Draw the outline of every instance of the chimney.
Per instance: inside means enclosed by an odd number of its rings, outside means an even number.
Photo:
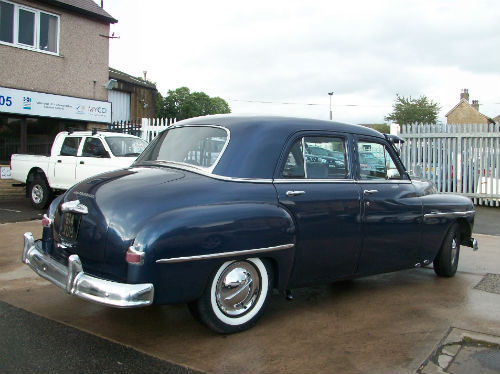
[[[471,106],[478,111],[479,111],[479,101],[477,100],[472,100],[472,104]]]
[[[463,89],[460,95],[460,98],[461,100],[464,99],[468,102],[469,102],[469,94],[468,89]]]

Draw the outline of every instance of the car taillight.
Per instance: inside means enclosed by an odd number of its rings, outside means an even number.
[[[49,218],[45,213],[42,218],[42,226],[47,228],[51,226],[53,221],[51,218]]]
[[[129,247],[126,253],[126,262],[130,264],[142,265],[144,262],[144,257],[145,253],[141,251],[138,251],[134,246],[130,246],[132,247]]]

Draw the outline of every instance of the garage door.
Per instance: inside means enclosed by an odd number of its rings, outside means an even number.
[[[112,104],[112,122],[119,121],[130,121],[130,93],[123,92],[111,90],[108,93],[108,99]]]

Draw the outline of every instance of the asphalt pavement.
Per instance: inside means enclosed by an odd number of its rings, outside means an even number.
[[[475,206],[476,212],[474,228],[474,232],[482,234],[500,236],[500,207],[495,207]]]
[[[153,357],[126,346],[110,341],[63,324],[34,314],[0,301],[0,329],[2,337],[0,341],[0,372],[4,374],[36,374],[40,373],[63,374],[71,373],[128,374],[144,373],[157,374],[196,374],[200,372]]]

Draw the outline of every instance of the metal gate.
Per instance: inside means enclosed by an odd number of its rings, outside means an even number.
[[[421,174],[426,178],[432,180],[440,192],[458,193],[472,198],[475,204],[494,206],[500,206],[500,133],[498,125],[491,124],[449,125],[445,124],[439,125],[414,124],[401,126],[400,137],[406,141],[402,147],[402,159],[409,171],[415,174]]]

